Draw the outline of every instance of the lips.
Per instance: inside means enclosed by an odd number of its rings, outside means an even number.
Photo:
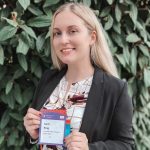
[[[60,50],[62,51],[60,52],[69,52],[73,50],[75,50],[75,48],[64,48]]]
[[[71,54],[75,49],[76,48],[64,48],[60,50],[62,54],[66,56]]]

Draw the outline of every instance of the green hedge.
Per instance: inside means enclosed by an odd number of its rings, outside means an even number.
[[[23,117],[32,100],[33,94],[39,80],[44,70],[51,67],[49,27],[51,22],[52,15],[56,8],[62,4],[70,0],[11,0],[13,1],[3,0],[0,3],[0,149],[4,150],[8,149],[15,150],[25,149],[23,133]],[[129,93],[133,97],[134,111],[133,125],[136,145],[137,150],[150,150],[150,71],[150,0],[73,0],[82,2],[92,8],[100,20],[105,30],[105,34],[117,65],[121,78],[128,81]]]

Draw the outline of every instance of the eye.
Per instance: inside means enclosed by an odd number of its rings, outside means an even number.
[[[68,32],[71,34],[73,34],[77,32],[78,31],[73,29]]]
[[[53,35],[55,37],[62,35],[61,34],[61,32],[54,32]]]

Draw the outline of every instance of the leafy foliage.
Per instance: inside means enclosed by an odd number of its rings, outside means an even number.
[[[56,8],[62,4],[70,0],[16,0],[12,1],[4,0],[0,2],[0,86],[0,150],[11,149],[19,150],[21,149],[25,149],[23,133],[23,117],[32,100],[33,94],[39,80],[44,70],[51,67],[50,50],[50,42],[49,28],[51,21],[52,15]],[[134,108],[134,113],[133,124],[135,141],[137,150],[150,150],[150,136],[150,79],[149,81],[150,74],[150,1],[138,0],[74,0],[75,2],[79,1],[91,7],[99,18],[105,30],[104,32],[117,65],[121,78],[128,81],[128,85],[129,93],[133,100]]]

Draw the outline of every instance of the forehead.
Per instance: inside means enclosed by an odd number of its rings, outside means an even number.
[[[59,28],[67,26],[71,26],[73,25],[81,27],[79,26],[85,26],[84,23],[84,21],[78,16],[69,10],[65,10],[56,15],[56,17],[54,19],[54,28]]]

